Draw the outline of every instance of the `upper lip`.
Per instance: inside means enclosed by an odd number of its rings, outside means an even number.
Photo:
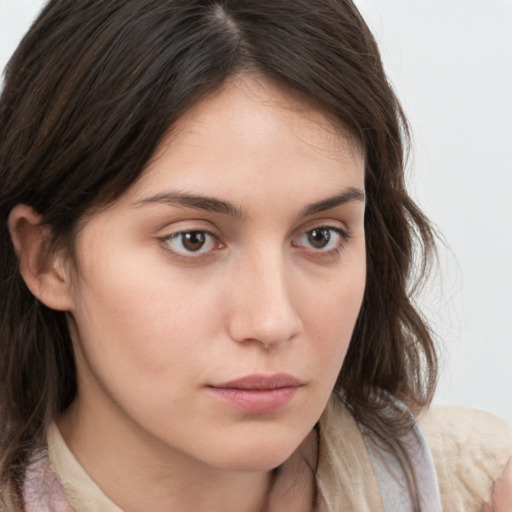
[[[280,373],[281,374],[266,375],[258,374],[246,376],[229,381],[213,385],[209,387],[232,389],[259,390],[269,390],[287,387],[298,387],[304,384],[301,380],[288,374]]]

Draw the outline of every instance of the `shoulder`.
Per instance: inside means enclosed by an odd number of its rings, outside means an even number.
[[[419,422],[430,447],[435,463],[444,510],[456,510],[479,511],[483,501],[489,497],[493,483],[500,477],[505,466],[512,456],[512,429],[506,422],[489,413],[479,410],[456,406],[433,406],[420,416]]]

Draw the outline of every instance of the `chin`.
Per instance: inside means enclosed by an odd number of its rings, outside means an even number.
[[[270,471],[278,467],[291,457],[302,442],[301,438],[294,440],[289,438],[284,440],[276,436],[272,439],[267,439],[256,442],[244,443],[223,453],[218,461],[224,469],[234,471]]]

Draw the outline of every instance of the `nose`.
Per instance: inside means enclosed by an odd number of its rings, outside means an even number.
[[[267,349],[287,343],[299,333],[302,327],[301,320],[293,294],[293,280],[290,275],[291,270],[287,269],[282,257],[272,258],[267,254],[259,258],[255,257],[238,268],[230,291],[228,325],[229,334],[234,341],[247,344],[256,343]]]

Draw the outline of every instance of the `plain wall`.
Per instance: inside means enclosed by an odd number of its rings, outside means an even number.
[[[455,403],[487,409],[512,422],[512,34],[512,0],[356,0],[357,5],[376,36],[387,72],[409,118],[413,133],[413,149],[408,179],[412,195],[439,229],[445,240],[440,249],[439,267],[419,302],[442,343],[443,370],[436,401],[446,403]],[[16,44],[44,3],[39,0],[0,0],[0,70],[4,67]]]

